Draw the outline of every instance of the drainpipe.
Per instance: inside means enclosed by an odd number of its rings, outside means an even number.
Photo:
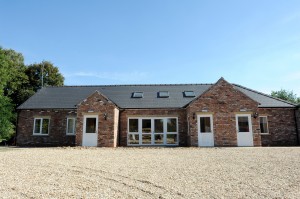
[[[16,128],[15,132],[16,132],[14,139],[14,144],[16,147],[17,143],[17,138],[18,132],[18,128],[19,114],[19,110],[17,110],[16,124]]]
[[[118,124],[118,140],[117,147],[120,146],[121,140],[121,135],[120,137],[121,131],[121,113],[125,110],[123,109],[119,109],[119,113]]]
[[[299,108],[299,105],[297,109],[297,106],[295,110],[294,108],[294,116],[295,122],[296,132],[297,136],[296,134],[297,144],[300,145],[299,140],[300,140],[299,135],[300,137],[299,132],[297,120],[297,116],[296,112]]]

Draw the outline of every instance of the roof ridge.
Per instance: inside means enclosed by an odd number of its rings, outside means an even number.
[[[157,86],[178,86],[195,85],[214,85],[211,83],[187,83],[183,84],[184,83],[180,84],[121,84],[105,85],[71,85],[55,86],[47,86],[43,88],[52,88],[69,87],[109,87],[126,86]]]
[[[253,89],[248,88],[244,86],[242,86],[238,84],[231,84],[237,86],[239,86],[237,87],[243,88],[250,91],[254,92],[258,94],[263,95],[270,98],[286,103],[292,105],[296,106],[298,104],[295,104],[291,102],[278,98],[272,96],[261,92],[259,91],[257,91]]]

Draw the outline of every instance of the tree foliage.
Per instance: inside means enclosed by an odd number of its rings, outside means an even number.
[[[44,61],[40,63],[32,64],[27,67],[25,72],[29,79],[29,86],[30,84],[32,90],[36,92],[36,91],[42,87],[42,76],[43,78],[43,86],[62,86],[64,83],[64,78],[60,72],[59,71],[58,67],[54,66],[51,62],[47,61]]]
[[[64,84],[64,78],[59,71],[58,67],[54,66],[51,62],[45,61],[27,66],[24,63],[24,58],[22,54],[15,51],[11,49],[5,49],[0,46],[0,143],[2,139],[7,139],[13,134],[15,127],[15,118],[16,113],[15,109],[26,100],[42,87],[42,75],[43,73],[44,86],[60,86]]]
[[[8,97],[0,95],[0,142],[4,139],[8,139],[14,134],[14,130],[15,128],[12,121],[14,120],[13,106],[10,99]]]
[[[271,92],[271,96],[281,99],[297,104],[300,103],[300,97],[296,97],[298,96],[292,92],[294,91],[290,91],[283,89],[279,90],[281,91],[273,91]]]

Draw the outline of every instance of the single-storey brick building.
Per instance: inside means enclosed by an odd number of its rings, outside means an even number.
[[[43,88],[30,98],[18,108],[17,144],[21,146],[56,146],[67,145],[108,147],[125,146],[265,146],[288,145],[299,145],[299,111],[296,105],[235,84],[230,84],[222,78],[214,84],[181,84],[159,85],[125,85],[103,86],[68,86]]]

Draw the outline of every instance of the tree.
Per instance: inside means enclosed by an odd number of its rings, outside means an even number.
[[[15,114],[14,109],[15,106],[13,101],[15,98],[13,97],[15,93],[17,93],[21,85],[26,81],[27,77],[24,72],[25,70],[24,59],[21,53],[18,53],[11,49],[4,49],[0,46],[0,143],[2,139],[9,139],[14,133]]]
[[[298,96],[292,92],[294,91],[290,91],[283,89],[279,90],[281,91],[273,91],[271,92],[271,96],[281,99],[297,104],[298,103],[300,103],[300,97],[296,97]]]
[[[9,139],[14,133],[14,125],[12,121],[15,119],[15,115],[13,112],[13,106],[9,98],[5,96],[1,96],[0,94],[0,142],[4,139]]]
[[[54,66],[51,62],[47,61],[42,61],[44,62],[33,64],[32,64],[27,67],[25,72],[28,77],[30,88],[35,92],[43,86],[60,86],[64,85],[64,78],[60,72],[59,71],[58,67]]]
[[[1,77],[0,91],[3,95],[8,97],[12,100],[11,102],[16,106],[25,101],[30,95],[28,94],[24,95],[24,88],[23,90],[24,85],[28,84],[28,78],[25,73],[26,66],[25,66],[24,62],[24,58],[22,54],[14,51],[15,50],[10,49],[6,49],[0,48],[0,79]]]
[[[0,77],[1,81],[0,86],[0,92],[6,94],[10,93],[12,91],[9,89],[17,87],[20,82],[22,78],[26,79],[26,75],[24,73],[25,68],[24,61],[22,54],[18,53],[13,50],[9,49],[4,49],[0,46]]]
[[[31,96],[39,89],[42,87],[42,78],[43,80],[43,86],[60,86],[64,84],[64,78],[56,66],[54,66],[51,62],[45,61],[41,63],[38,63],[27,66],[24,63],[24,58],[22,54],[15,51],[11,49],[3,49],[0,45],[0,143],[2,139],[9,139],[14,133],[16,122],[16,113],[15,108],[16,108]]]

